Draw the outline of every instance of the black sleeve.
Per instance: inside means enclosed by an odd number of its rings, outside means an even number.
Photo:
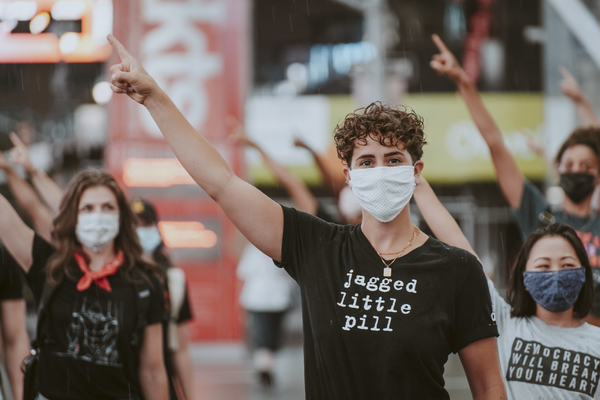
[[[28,285],[31,289],[37,303],[39,304],[43,289],[44,283],[46,279],[46,265],[49,259],[55,253],[55,248],[35,233],[32,250],[32,265],[26,276],[26,280]]]
[[[153,276],[149,276],[152,282],[153,288],[150,292],[150,301],[146,317],[146,324],[149,325],[160,322],[161,323],[165,321],[164,289],[162,284]]]
[[[486,278],[480,263],[471,253],[457,249],[457,255],[454,260],[457,276],[457,283],[455,295],[455,328],[453,344],[453,352],[457,352],[471,343],[481,339],[498,336],[498,332],[493,311],[492,303]]]
[[[325,252],[327,248],[327,244],[331,241],[337,229],[338,225],[328,223],[315,216],[290,208],[282,206],[284,214],[284,230],[282,242],[282,247],[281,262],[275,262],[276,266],[284,268],[289,273],[292,278],[298,282],[302,281],[303,267],[306,263],[307,256],[316,257],[321,253]]]
[[[186,286],[185,291],[184,298],[179,314],[176,320],[176,324],[179,324],[192,320],[192,315],[189,300],[187,285]]]
[[[539,220],[539,216],[542,211],[547,210],[551,207],[545,197],[538,188],[533,185],[530,181],[525,180],[522,197],[519,209],[514,209],[514,214],[524,239],[528,237],[532,233],[539,228],[540,224]]]
[[[24,273],[16,261],[4,247],[0,247],[0,301],[7,300],[20,299],[24,298],[22,293],[24,281],[23,277]]]

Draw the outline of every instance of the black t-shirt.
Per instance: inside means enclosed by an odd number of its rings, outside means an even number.
[[[383,263],[358,226],[328,224],[317,218],[284,206],[284,229],[281,266],[299,283],[302,297],[304,340],[306,398],[310,400],[321,399],[368,400],[387,399],[447,399],[443,377],[444,366],[450,352],[456,352],[474,341],[498,335],[485,276],[477,259],[469,253],[430,238],[421,246],[395,261],[391,278],[383,278]]]
[[[153,284],[137,294],[139,286],[128,282],[119,272],[107,278],[113,291],[109,292],[99,288],[94,282],[87,290],[79,292],[76,287],[78,279],[84,274],[78,271],[76,282],[65,278],[54,291],[49,303],[48,338],[51,342],[41,348],[38,372],[40,393],[50,399],[142,399],[142,394],[138,379],[139,347],[132,346],[131,342],[136,325],[142,303],[147,304],[146,325],[162,322],[164,311],[162,287],[154,277],[149,276]],[[38,303],[41,297],[45,279],[45,265],[55,249],[36,234],[33,245],[33,264],[26,278]]]
[[[0,247],[0,301],[6,300],[23,299],[23,292],[22,294],[24,280],[23,278],[24,274],[22,270],[18,265],[16,261],[4,247]]]

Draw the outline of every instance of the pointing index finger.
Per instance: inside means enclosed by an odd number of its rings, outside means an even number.
[[[574,78],[567,69],[563,66],[559,66],[559,70],[564,79],[574,79]]]
[[[438,48],[440,52],[450,52],[450,51],[442,40],[437,34],[433,34],[432,37],[432,39]]]
[[[19,137],[15,132],[11,132],[9,136],[13,146],[18,147],[23,147],[25,146],[21,139]]]
[[[126,58],[131,57],[130,53],[127,50],[112,34],[107,35],[107,39],[112,46],[114,48],[121,59],[122,60]]]

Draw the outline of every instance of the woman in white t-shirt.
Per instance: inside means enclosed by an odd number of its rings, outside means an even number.
[[[600,399],[600,393],[597,389],[600,373],[600,328],[587,324],[582,320],[591,310],[594,294],[591,268],[584,246],[573,229],[563,224],[552,224],[533,233],[526,239],[510,272],[506,302],[497,292],[492,282],[488,279],[489,286],[500,336],[498,342],[502,371],[509,399]],[[426,221],[439,240],[475,253],[456,222],[439,201],[429,185],[422,179],[421,184],[415,191],[414,197]]]

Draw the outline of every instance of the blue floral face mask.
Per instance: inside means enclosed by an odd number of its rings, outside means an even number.
[[[585,281],[585,269],[581,267],[577,268],[563,269],[559,271],[541,271],[543,272],[527,271],[523,271],[524,284],[534,301],[545,309],[552,312],[563,312],[569,309],[576,301],[583,285]]]

